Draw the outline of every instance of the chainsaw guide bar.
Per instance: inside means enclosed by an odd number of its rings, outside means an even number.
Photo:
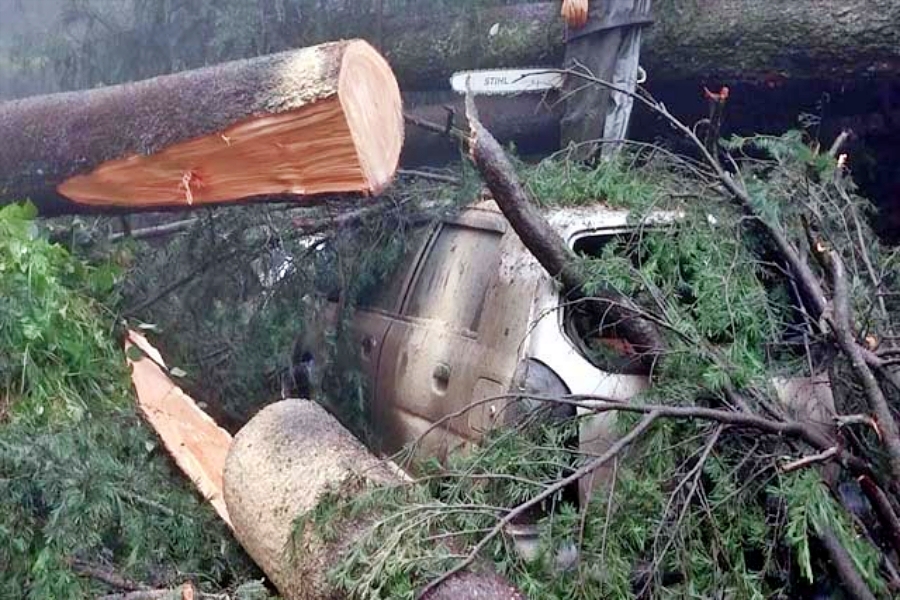
[[[463,94],[469,91],[476,95],[509,95],[521,93],[538,93],[561,88],[564,80],[564,74],[548,68],[522,68],[520,69],[496,69],[465,71],[454,73],[450,80],[451,86],[454,91]]]

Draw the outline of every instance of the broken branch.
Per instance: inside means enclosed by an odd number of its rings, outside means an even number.
[[[781,473],[788,473],[805,468],[814,464],[828,461],[837,456],[840,450],[836,445],[817,454],[808,456],[785,464],[780,467]]]
[[[560,480],[537,495],[508,512],[494,527],[494,528],[475,545],[466,558],[460,561],[451,569],[425,586],[418,595],[419,600],[426,600],[431,592],[435,590],[446,581],[472,564],[483,549],[512,522],[530,509],[586,476],[592,473],[620,454],[626,448],[648,430],[659,416],[656,412],[650,412],[632,430],[617,441],[607,452],[578,469],[568,476]]]
[[[822,529],[817,536],[828,554],[845,591],[855,600],[877,600],[858,572],[851,557],[832,529]]]
[[[470,128],[469,143],[470,157],[484,180],[493,198],[526,247],[546,271],[561,283],[565,294],[576,297],[584,297],[585,279],[578,267],[577,259],[559,235],[541,215],[520,182],[511,163],[500,145],[480,121],[473,97],[467,93],[466,112]],[[665,344],[657,326],[642,316],[641,310],[626,296],[608,287],[594,293],[590,298],[599,304],[599,313],[617,326],[622,335],[635,349],[645,366],[652,369],[664,350]]]
[[[891,473],[894,482],[900,482],[900,433],[885,396],[874,374],[866,361],[861,349],[854,336],[852,325],[848,283],[842,259],[835,250],[826,250],[823,254],[829,267],[833,290],[833,314],[832,325],[837,343],[850,361],[852,368],[863,386],[870,410],[875,414],[878,428],[882,435],[882,442],[888,453]]]

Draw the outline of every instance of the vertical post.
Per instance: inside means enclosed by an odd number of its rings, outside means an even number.
[[[376,0],[376,32],[375,45],[379,52],[383,52],[383,32],[384,10],[384,0]]]
[[[588,20],[584,27],[577,29],[567,28],[565,68],[580,71],[631,91],[637,86],[642,27],[651,23],[650,12],[651,0],[594,0],[590,3]],[[561,126],[562,146],[573,145],[573,157],[577,160],[589,162],[599,158],[608,159],[615,155],[622,145],[614,142],[626,138],[633,103],[629,95],[571,76],[563,87],[566,106]]]

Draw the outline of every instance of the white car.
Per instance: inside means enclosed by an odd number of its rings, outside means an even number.
[[[572,335],[578,313],[562,299],[559,286],[528,251],[494,202],[488,201],[469,206],[458,215],[421,227],[413,233],[409,250],[380,288],[357,307],[350,328],[370,393],[367,417],[377,439],[375,450],[388,457],[416,440],[418,457],[445,457],[449,452],[481,441],[486,431],[515,420],[522,405],[511,400],[518,395],[594,395],[613,400],[628,400],[649,386],[649,374],[621,342],[602,330]],[[596,205],[582,208],[562,208],[545,211],[544,215],[573,252],[597,256],[606,243],[634,236],[648,227],[658,229],[684,217],[680,212],[659,212],[639,223],[631,222],[627,211]],[[827,373],[811,378],[776,379],[771,382],[787,411],[827,422],[835,408]],[[617,438],[612,427],[615,412],[581,419],[580,451],[601,455]],[[581,485],[581,498],[608,480],[609,471],[600,471]],[[305,361],[315,358],[316,347],[304,350]],[[322,322],[335,324],[336,305],[331,304],[331,316]],[[563,406],[562,415],[575,414]]]
[[[624,401],[647,387],[649,377],[624,356],[631,368],[610,368],[610,362],[598,359],[570,334],[572,307],[565,307],[559,286],[525,247],[494,202],[486,201],[470,206],[457,215],[415,231],[410,250],[381,288],[360,304],[354,314],[351,329],[371,395],[368,416],[381,453],[389,455],[418,439],[417,455],[444,457],[451,451],[480,441],[487,430],[516,418],[510,396],[524,392],[532,394],[590,394]],[[548,211],[544,214],[574,252],[596,253],[606,242],[637,231],[627,212],[597,205],[586,208],[567,208]],[[602,452],[614,439],[609,426],[612,413],[584,420],[581,432],[582,451]],[[654,222],[676,219],[674,212],[654,215]],[[616,340],[597,338],[615,349]]]

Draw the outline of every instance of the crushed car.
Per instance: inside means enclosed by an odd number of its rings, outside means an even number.
[[[558,284],[534,258],[493,201],[483,201],[414,231],[406,254],[378,289],[362,298],[355,308],[349,330],[369,393],[366,418],[375,434],[374,450],[388,457],[414,443],[415,457],[445,459],[449,453],[480,442],[489,430],[513,422],[531,407],[515,399],[530,396],[590,395],[625,402],[650,386],[650,371],[612,331],[578,324],[583,314],[563,298]],[[628,211],[601,205],[550,209],[544,215],[574,253],[599,256],[606,245],[682,219],[681,212],[657,212],[641,220],[630,219]],[[799,398],[804,410],[825,412],[833,403],[827,378],[774,381],[774,388],[787,403]],[[599,456],[615,442],[614,412],[581,417],[579,451]],[[304,372],[320,362],[321,345],[297,348],[296,354]],[[581,482],[581,498],[605,482],[610,473],[597,472],[590,482]],[[319,322],[334,328],[339,302],[329,303],[329,316]],[[556,417],[575,416],[574,408],[562,405],[556,409]]]

